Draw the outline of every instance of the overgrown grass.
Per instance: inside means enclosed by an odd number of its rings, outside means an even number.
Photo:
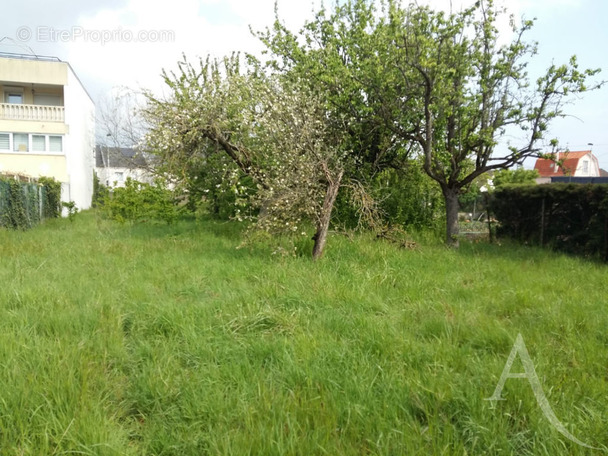
[[[607,267],[526,247],[464,244],[459,252],[426,242],[414,250],[400,250],[382,241],[333,236],[324,260],[315,264],[306,257],[276,257],[265,246],[239,250],[238,226],[210,221],[180,222],[172,226],[120,226],[85,211],[72,222],[58,219],[29,232],[0,232],[0,455],[84,454],[89,455],[476,455],[485,454],[524,455],[601,454],[574,444],[556,431],[544,416],[526,379],[508,379],[501,402],[483,401],[493,393],[518,333],[522,334],[552,408],[570,432],[588,444],[606,449],[608,442],[608,311]],[[517,360],[512,371],[524,371]]]

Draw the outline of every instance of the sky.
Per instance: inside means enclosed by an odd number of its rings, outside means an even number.
[[[249,30],[262,30],[274,22],[274,0],[173,0],[169,2],[154,2],[139,0],[26,0],[5,5],[5,13],[0,16],[0,51],[54,56],[69,62],[95,102],[101,106],[118,87],[145,88],[158,92],[163,91],[161,75],[162,68],[173,69],[184,53],[190,60],[210,54],[219,57],[238,51],[260,53],[262,46]],[[573,54],[577,55],[580,68],[602,68],[598,79],[608,79],[608,28],[605,24],[608,13],[608,1],[599,0],[502,0],[515,18],[537,19],[527,38],[539,42],[539,51],[530,64],[529,73],[537,78],[551,63],[566,63]],[[548,137],[559,137],[560,144],[573,151],[591,149],[598,158],[601,167],[608,170],[608,85],[602,89],[584,94],[565,110],[570,116],[552,122]],[[297,30],[321,3],[317,0],[278,0],[279,17],[293,30]],[[418,4],[430,4],[437,9],[458,9],[473,0],[418,0]],[[533,161],[527,161],[525,167],[533,167]],[[325,5],[331,5],[334,0],[325,0]]]

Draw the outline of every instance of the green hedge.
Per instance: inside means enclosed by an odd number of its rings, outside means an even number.
[[[497,236],[506,237],[528,244],[545,246],[570,253],[599,258],[608,261],[608,185],[550,184],[551,185],[509,186],[499,189],[495,192],[492,204],[492,212],[498,221]]]
[[[22,182],[13,178],[0,177],[0,227],[15,229],[28,229],[40,223],[42,219],[59,217],[61,213],[61,204],[60,200],[61,184],[53,179],[47,178],[42,178],[37,182]]]

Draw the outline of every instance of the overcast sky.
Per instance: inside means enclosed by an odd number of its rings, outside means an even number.
[[[37,54],[55,56],[69,62],[96,102],[106,97],[112,87],[123,86],[161,90],[161,68],[172,68],[184,53],[191,58],[212,54],[219,57],[236,50],[256,53],[261,49],[259,42],[250,35],[249,26],[259,31],[272,23],[274,16],[274,0],[175,0],[168,2],[152,2],[144,0],[28,0],[5,5],[4,14],[0,15],[0,39],[6,37],[0,44],[0,51],[22,53],[32,51]],[[608,4],[605,0],[508,0],[507,7],[516,17],[537,18],[536,23],[528,38],[539,42],[539,51],[530,68],[530,72],[537,75],[552,62],[559,64],[567,62],[571,55],[577,54],[581,68],[602,68],[600,77],[608,79],[608,29],[606,23]],[[601,90],[587,94],[566,109],[572,116],[555,122],[550,133],[572,150],[592,149],[604,169],[608,169],[608,86]],[[278,0],[279,16],[293,29],[297,29],[320,2]],[[419,0],[418,3],[431,3],[438,8],[448,8],[450,0]],[[452,0],[452,8],[460,8],[462,0]],[[328,6],[333,0],[325,0]]]

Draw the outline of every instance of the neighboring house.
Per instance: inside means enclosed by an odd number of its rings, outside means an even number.
[[[52,57],[7,53],[0,53],[0,144],[0,173],[24,175],[36,178],[43,176],[52,177],[62,183],[62,201],[74,201],[79,209],[90,208],[93,190],[93,156],[95,132],[95,105],[68,63]]]
[[[580,177],[600,177],[600,170],[597,158],[589,151],[559,152],[556,156],[555,161],[548,159],[537,159],[535,168],[539,173],[540,178],[536,180],[539,183],[544,183],[551,182],[551,178],[556,178],[561,176]]]
[[[130,178],[141,182],[152,183],[153,177],[149,170],[149,164],[144,155],[131,148],[122,148],[102,146],[97,145],[96,148],[96,158],[95,171],[101,183],[109,187],[123,187],[126,179]]]

